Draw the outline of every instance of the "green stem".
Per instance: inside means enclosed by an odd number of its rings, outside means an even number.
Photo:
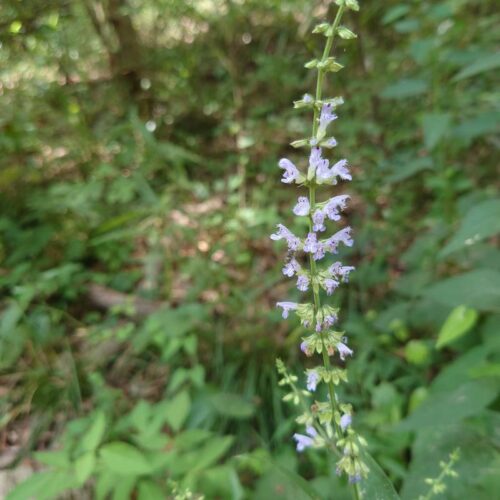
[[[321,100],[322,94],[323,82],[325,74],[325,70],[321,66],[318,70],[315,99],[313,121],[312,138],[316,137],[318,126],[318,122],[319,106],[316,104]],[[321,61],[324,63],[330,54],[337,28],[340,22],[345,6],[341,5],[338,10],[332,26],[331,32],[327,38]],[[321,306],[321,301],[318,287],[313,278],[317,275],[316,261],[311,253],[309,258],[314,304],[314,312],[316,316]],[[330,380],[328,387],[332,412],[332,423],[336,437],[340,435],[337,423],[335,419],[336,405],[334,384]],[[309,199],[311,208],[311,212],[309,218],[309,230],[313,233],[313,227],[312,212],[315,205],[316,185],[313,178],[309,186]],[[320,335],[322,343],[322,354],[324,367],[328,370],[330,369],[330,362],[325,343],[324,334],[321,330]]]
[[[318,70],[314,108],[312,134],[312,138],[316,138],[319,124],[319,116],[320,108],[318,104],[322,97],[322,93],[325,71],[321,66]],[[321,62],[325,62],[330,55],[333,45],[336,32],[345,9],[345,5],[343,3],[338,10],[329,35],[326,42],[322,57]],[[317,270],[316,263],[312,254],[310,254],[309,258],[311,278],[314,302],[314,307],[315,319],[321,306],[321,301],[318,286],[314,279],[317,274]],[[336,407],[335,390],[334,384],[331,380],[328,384],[328,388],[332,413],[332,424],[334,431],[335,437],[340,437],[340,431],[335,418]],[[309,230],[313,233],[313,222],[312,218],[313,208],[316,202],[316,185],[313,178],[309,185],[309,199],[311,208],[311,212],[309,218]],[[326,349],[325,340],[323,330],[320,334],[322,345],[322,354],[323,364],[326,370],[330,370],[331,365],[328,353]],[[353,495],[355,500],[360,500],[360,495],[357,483],[353,485]]]

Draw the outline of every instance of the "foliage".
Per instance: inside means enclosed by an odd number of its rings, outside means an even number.
[[[281,148],[307,129],[306,118],[284,109],[312,86],[303,63],[319,52],[321,41],[309,34],[313,25],[327,16],[326,2],[262,0],[229,1],[131,0],[25,1],[5,0],[2,5],[0,92],[4,106],[0,124],[0,380],[1,430],[11,468],[23,461],[39,465],[40,471],[10,493],[26,499],[30,489],[54,499],[62,490],[113,498],[204,495],[208,498],[350,498],[327,456],[313,454],[297,457],[288,438],[295,430],[273,367],[276,354],[294,367],[302,327],[282,325],[273,304],[286,292],[278,261],[267,236],[290,198],[285,188],[277,190],[277,159],[289,153]],[[498,10],[494,1],[428,0],[369,2],[345,23],[359,35],[354,52],[339,45],[340,63],[350,66],[349,75],[340,72],[332,94],[346,96],[338,138],[353,168],[351,227],[356,228],[356,245],[345,259],[358,267],[349,287],[339,294],[343,323],[357,355],[347,368],[350,384],[341,395],[355,406],[354,424],[404,500],[427,494],[426,478],[439,477],[439,463],[459,446],[462,454],[442,499],[492,499],[499,488],[498,406],[500,291],[498,148]]]

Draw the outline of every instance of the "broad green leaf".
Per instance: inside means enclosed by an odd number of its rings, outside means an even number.
[[[151,480],[141,480],[138,485],[138,491],[137,500],[164,500],[166,497],[165,493],[160,487],[160,486]]]
[[[75,475],[79,483],[83,485],[91,475],[93,473],[96,462],[96,459],[94,451],[89,451],[81,456],[75,461],[74,465],[75,471]]]
[[[419,79],[402,79],[397,82],[388,86],[381,92],[380,97],[387,99],[395,99],[395,100],[408,98],[423,94],[427,91],[428,85],[426,81]]]
[[[162,405],[165,412],[166,421],[174,431],[178,431],[182,426],[186,419],[190,411],[191,403],[188,392],[184,391]]]
[[[220,392],[211,396],[210,400],[217,412],[224,416],[239,419],[243,419],[251,417],[254,412],[254,406],[239,395],[237,394]]]
[[[422,171],[429,170],[433,169],[433,163],[431,157],[416,157],[418,158],[411,159],[407,161],[401,162],[401,164],[395,165],[394,171],[395,172],[388,176],[386,180],[391,183],[400,182],[413,176]]]
[[[48,471],[46,472],[36,473],[10,491],[7,495],[6,500],[26,500],[30,499],[43,500],[52,500],[59,497],[65,491],[77,487],[78,484],[73,476],[65,471]]]
[[[92,424],[88,432],[83,435],[82,441],[82,445],[83,449],[90,451],[96,449],[100,444],[104,434],[106,426],[106,418],[103,411],[96,411]]]
[[[448,244],[440,252],[440,257],[445,257],[453,252],[473,245],[495,235],[500,234],[500,199],[490,199],[482,202],[471,208],[467,213],[463,219],[458,230]]]
[[[430,286],[423,291],[425,297],[453,307],[463,305],[475,308],[481,311],[492,311],[496,312],[500,311],[500,271],[480,269],[442,280]]]
[[[105,445],[99,450],[99,456],[104,465],[111,471],[120,475],[132,475],[136,476],[149,473],[153,468],[147,459],[141,451],[128,443],[116,441]]]
[[[415,431],[426,428],[450,424],[462,420],[467,417],[478,414],[492,402],[498,394],[498,390],[494,383],[479,380],[467,382],[451,390],[445,391],[438,391],[431,393],[423,403],[407,418],[398,425],[394,430],[401,431]]]
[[[436,344],[436,348],[440,349],[466,334],[475,324],[479,315],[476,310],[463,305],[454,308],[440,330]]]
[[[479,59],[473,63],[465,67],[461,70],[453,77],[452,81],[459,81],[481,73],[493,70],[500,67],[500,52],[489,54]]]
[[[399,19],[407,14],[410,10],[410,6],[406,4],[401,4],[390,8],[384,15],[382,18],[382,23],[386,25],[391,23]]]
[[[425,149],[431,150],[446,136],[450,129],[451,117],[448,113],[427,113],[422,116],[422,125]]]
[[[45,451],[35,452],[34,456],[37,461],[45,465],[48,465],[54,467],[61,468],[70,467],[71,461],[67,451],[62,450],[60,451]]]
[[[447,487],[446,494],[435,499],[458,500],[470,499],[477,500],[491,500],[497,497],[500,485],[498,472],[500,455],[486,433],[482,432],[480,426],[471,426],[464,423],[452,423],[428,428],[418,433],[412,448],[412,459],[408,473],[405,478],[400,497],[404,500],[414,500],[429,491],[429,485],[425,483],[425,478],[436,478],[440,472],[439,462],[448,460],[449,455],[455,448],[460,448],[460,459],[454,467],[459,476],[455,478],[445,478],[445,483]],[[492,412],[483,418],[482,426],[493,429],[499,426],[498,415]]]
[[[392,483],[381,468],[371,456],[371,455],[365,452],[363,455],[363,460],[369,469],[369,473],[366,479],[362,480],[359,485],[361,500],[399,500],[399,497]]]

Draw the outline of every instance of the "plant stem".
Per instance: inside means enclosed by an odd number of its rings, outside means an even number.
[[[316,104],[321,100],[323,83],[325,71],[321,66],[318,70],[315,98],[312,133],[312,138],[316,137],[318,126],[318,122],[319,106]],[[327,38],[321,61],[325,62],[329,55],[332,48],[336,31],[345,8],[342,4],[338,10],[332,26],[331,32]],[[339,434],[339,430],[335,418],[336,405],[335,400],[334,384],[330,380],[328,387],[332,412],[332,423],[336,438]],[[310,232],[313,232],[313,227],[312,212],[315,205],[316,185],[313,178],[309,186],[309,198],[311,209],[309,217],[309,224]],[[312,286],[314,302],[314,312],[316,317],[321,305],[321,301],[317,284],[312,280]],[[322,355],[324,367],[328,370],[330,369],[330,360],[326,348],[324,338],[324,334],[321,330],[320,334],[322,343]],[[315,277],[317,273],[316,263],[312,254],[309,256],[311,279]]]
[[[317,134],[319,122],[319,102],[322,97],[323,84],[325,73],[324,68],[318,68],[313,118],[312,137],[315,138]],[[326,42],[322,57],[321,62],[325,62],[329,56],[332,49],[336,32],[345,9],[345,4],[339,5],[339,7]],[[311,278],[314,302],[314,307],[315,319],[321,306],[321,302],[318,285],[315,283],[314,278],[317,274],[317,270],[316,263],[312,254],[310,254],[309,258]],[[328,388],[332,413],[332,424],[334,431],[335,439],[340,436],[339,428],[335,418],[336,407],[335,390],[334,383],[330,380],[328,384]],[[314,177],[309,184],[309,198],[311,209],[309,217],[309,230],[313,233],[313,222],[312,218],[313,208],[316,202],[316,185]],[[326,370],[330,370],[331,365],[328,353],[326,349],[325,340],[323,331],[320,331],[320,335],[322,344],[322,354],[323,364]],[[357,483],[352,485],[353,496],[355,500],[360,500],[360,495]]]

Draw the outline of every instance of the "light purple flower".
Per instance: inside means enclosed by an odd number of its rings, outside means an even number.
[[[308,370],[307,373],[307,389],[312,392],[314,392],[320,379],[319,375],[316,370]]]
[[[306,429],[307,436],[302,434],[295,433],[293,436],[297,443],[297,451],[302,452],[307,448],[313,446],[314,442],[314,438],[318,435],[316,431],[313,427],[309,426]]]
[[[331,137],[321,143],[324,147],[328,148],[332,148],[337,146],[337,140],[333,137]]]
[[[295,258],[293,258],[288,262],[286,263],[282,270],[283,274],[286,276],[291,277],[293,276],[301,270],[301,266],[298,263]]]
[[[310,281],[309,277],[306,275],[300,275],[297,280],[297,289],[303,292],[307,291],[309,287]]]
[[[327,249],[335,254],[337,252],[337,248],[340,242],[349,247],[353,246],[353,241],[351,237],[351,227],[347,226],[341,230],[336,233],[328,239],[324,241],[324,244]]]
[[[289,312],[291,310],[296,310],[298,306],[298,304],[293,302],[279,302],[275,305],[283,309],[282,316],[284,319],[288,318]]]
[[[300,197],[299,196],[298,201],[293,210],[293,213],[298,216],[305,216],[309,215],[310,207],[310,203],[308,198],[306,197]]]
[[[347,428],[347,427],[351,425],[352,419],[351,415],[347,413],[344,413],[340,419],[340,427],[344,433]]]
[[[326,129],[331,122],[338,118],[333,112],[333,108],[332,104],[328,103],[322,106],[319,122],[318,134],[320,137],[324,136]]]
[[[351,271],[355,270],[355,266],[342,266],[341,262],[336,262],[328,268],[328,272],[332,275],[340,278],[346,283],[348,282],[349,274]]]
[[[324,231],[326,230],[326,226],[324,224],[325,217],[325,213],[320,209],[319,209],[314,212],[312,217],[313,225],[313,230],[316,231]]]
[[[314,98],[309,94],[305,93],[302,99],[304,102],[305,103],[309,104],[314,102]]]
[[[312,232],[313,233],[310,232],[304,242],[304,246],[303,248],[304,252],[309,253],[315,253],[318,249],[318,242],[316,233]]]
[[[325,288],[328,295],[331,295],[339,285],[338,281],[332,278],[328,278],[324,280],[324,282]]]
[[[283,239],[285,239],[287,243],[289,250],[297,250],[300,245],[300,239],[293,234],[288,228],[282,224],[277,224],[278,229],[277,232],[271,235],[270,238],[276,241]]]
[[[323,171],[328,170],[329,163],[327,159],[323,159],[321,155],[323,151],[318,147],[312,147],[309,162],[308,178],[310,179],[314,177],[314,175],[319,176]]]
[[[331,168],[331,172],[332,176],[336,176],[341,178],[343,180],[347,180],[351,181],[352,177],[347,167],[346,168],[347,162],[347,160],[343,159],[335,163]]]
[[[308,347],[306,342],[304,340],[300,345],[300,349],[303,353],[307,355],[308,353]]]
[[[284,158],[279,161],[278,165],[282,169],[284,169],[283,178],[282,176],[281,182],[289,184],[294,182],[298,180],[300,176],[300,173],[296,166],[289,160]]]
[[[340,220],[339,210],[344,210],[346,207],[346,201],[350,198],[349,195],[341,195],[332,198],[327,202],[323,209],[326,214],[330,220],[336,221]]]
[[[350,475],[349,478],[349,482],[350,484],[354,484],[360,482],[362,478],[361,475],[362,474],[356,473],[358,474]]]
[[[334,325],[337,320],[337,316],[334,314],[329,314],[324,317],[323,323],[326,327],[330,327]]]
[[[341,342],[337,343],[337,348],[339,352],[340,358],[343,362],[344,361],[346,356],[352,356],[353,352],[353,350],[348,347],[348,346]]]

